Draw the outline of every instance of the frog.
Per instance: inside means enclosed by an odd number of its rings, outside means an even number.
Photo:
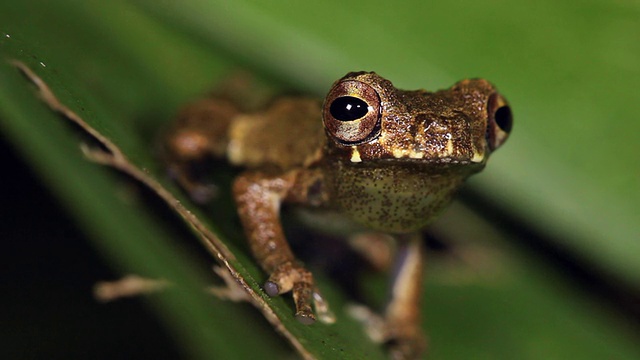
[[[512,128],[512,111],[507,101],[489,81],[482,79],[463,79],[447,89],[436,91],[398,89],[388,80],[373,72],[349,72],[333,84],[324,99],[305,96],[281,96],[268,100],[262,108],[243,109],[243,101],[220,93],[197,100],[182,109],[165,137],[165,152],[169,170],[191,197],[205,203],[212,192],[210,186],[201,182],[193,172],[193,165],[208,159],[222,160],[243,169],[233,181],[231,190],[251,253],[265,273],[264,291],[271,297],[291,292],[295,308],[294,315],[303,325],[328,318],[328,307],[315,283],[313,275],[294,254],[285,235],[280,215],[283,206],[309,208],[332,214],[371,232],[384,234],[394,239],[398,247],[388,302],[381,314],[381,341],[388,344],[392,358],[417,358],[425,349],[425,337],[421,329],[420,302],[422,291],[424,255],[421,233],[446,207],[466,179],[484,168],[490,155],[506,141]]]

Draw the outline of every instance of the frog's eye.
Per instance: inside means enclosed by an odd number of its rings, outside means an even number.
[[[489,99],[487,108],[488,112],[487,133],[487,139],[489,147],[492,151],[501,146],[507,139],[512,128],[513,119],[511,110],[505,98],[495,92]]]
[[[364,101],[356,97],[350,96],[342,96],[333,100],[330,105],[330,115],[334,118],[340,121],[351,121],[359,119],[363,117],[371,110],[369,105]]]
[[[325,127],[329,134],[338,142],[344,145],[356,145],[368,141],[380,134],[380,99],[376,90],[372,87],[359,81],[351,80],[346,80],[338,83],[331,89],[325,101],[323,112],[323,119]]]

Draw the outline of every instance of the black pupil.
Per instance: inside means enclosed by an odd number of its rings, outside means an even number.
[[[510,133],[512,126],[512,114],[509,106],[504,106],[496,110],[495,116],[495,120],[497,125],[506,133]]]
[[[330,106],[330,112],[333,117],[338,120],[343,121],[350,121],[358,119],[364,117],[368,112],[368,104],[364,101],[358,98],[349,96],[342,96],[344,97],[339,97],[334,100],[333,101]]]

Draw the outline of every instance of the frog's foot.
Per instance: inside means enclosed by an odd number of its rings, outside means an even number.
[[[389,325],[389,336],[386,343],[389,349],[389,355],[391,359],[421,359],[424,354],[427,347],[427,339],[426,337],[419,328],[411,327],[405,328],[401,326],[397,326]]]
[[[200,205],[205,205],[214,199],[218,193],[218,187],[214,184],[210,184],[200,182],[192,178],[184,167],[176,165],[169,166],[168,171],[169,177],[178,182],[178,183],[188,194],[191,200]]]
[[[373,311],[367,306],[356,304],[348,305],[347,311],[352,317],[361,322],[366,333],[374,343],[383,344],[388,347],[389,353],[391,359],[419,359],[425,352],[427,345],[426,337],[423,333],[418,324],[414,322],[402,322],[387,318]]]
[[[271,297],[291,291],[293,292],[293,297],[296,309],[295,317],[302,323],[306,325],[314,323],[316,319],[312,306],[314,305],[320,321],[327,323],[332,323],[336,320],[330,310],[328,305],[314,284],[312,273],[303,267],[290,262],[286,262],[278,266],[264,285],[265,292]]]
[[[208,203],[214,199],[217,195],[218,189],[216,185],[212,184],[195,184],[187,189],[189,196],[196,204],[204,205]]]

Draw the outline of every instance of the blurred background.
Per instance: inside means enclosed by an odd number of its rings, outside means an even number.
[[[243,69],[274,88],[323,96],[334,80],[353,70],[374,70],[402,89],[441,89],[463,78],[483,77],[494,83],[511,103],[515,123],[511,138],[491,159],[486,170],[471,180],[456,203],[433,228],[434,234],[461,249],[453,255],[433,245],[426,283],[424,323],[430,337],[430,359],[640,359],[640,167],[638,80],[640,76],[640,5],[633,1],[586,1],[566,3],[545,0],[513,2],[501,1],[404,2],[368,1],[279,2],[194,0],[168,1],[27,0],[0,3],[0,133],[3,173],[0,191],[2,218],[0,352],[2,358],[100,358],[153,356],[169,358],[243,358],[267,352],[277,359],[296,355],[250,305],[224,303],[198,293],[201,286],[216,281],[209,268],[213,261],[181,221],[127,178],[85,161],[78,150],[79,133],[39,103],[31,87],[6,60],[16,58],[28,64],[49,84],[61,100],[116,143],[137,164],[162,179],[162,166],[156,155],[158,136],[182,104],[208,91],[223,78]],[[383,354],[357,333],[357,325],[345,319],[340,326],[311,330],[290,322],[284,325],[318,358],[358,358],[365,350],[371,359]],[[95,282],[133,273],[176,280],[181,290],[104,305],[94,301],[90,292]],[[262,283],[262,276],[247,253],[230,204],[223,198],[207,220],[236,254],[244,276]],[[362,284],[375,304],[384,278],[364,274]],[[344,292],[331,281],[322,279],[335,303],[344,303]],[[292,309],[286,299],[276,299],[272,305],[284,313]],[[222,183],[228,182],[228,170],[221,170]]]

